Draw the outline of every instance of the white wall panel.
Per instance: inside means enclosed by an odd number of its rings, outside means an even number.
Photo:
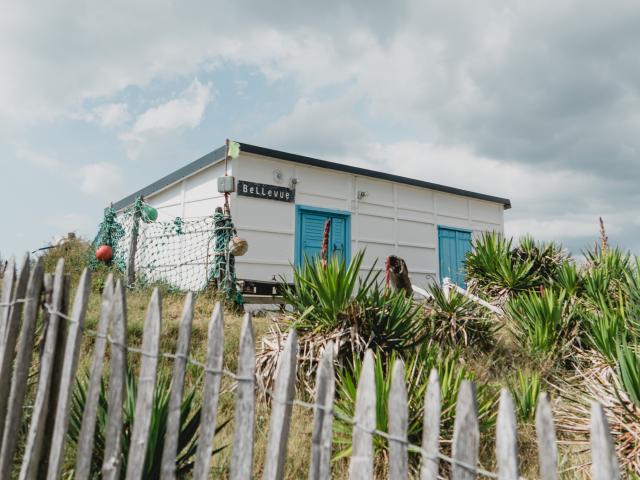
[[[186,202],[184,206],[184,218],[210,216],[214,214],[216,207],[224,205],[224,197],[218,196],[219,197],[196,201]]]
[[[362,214],[360,214],[356,217],[352,218],[352,225],[356,224],[357,235],[359,239],[367,240],[384,241],[391,243],[395,243],[395,238],[394,219],[373,216]],[[354,230],[353,225],[351,230]]]
[[[217,187],[217,178],[224,175],[224,162],[220,162],[209,167],[186,179],[185,192],[185,200],[187,201],[204,199],[219,195]]]
[[[156,208],[164,206],[177,205],[182,203],[182,181],[157,193],[147,196],[144,200]]]
[[[296,191],[295,200],[296,204],[301,205],[347,211],[349,207],[348,202],[344,199],[335,198],[303,193]]]
[[[503,220],[503,214],[504,210],[502,205],[495,204],[493,203],[469,199],[469,208],[470,218],[476,221],[497,224],[501,224]]]
[[[434,196],[432,191],[421,188],[406,186],[399,184],[397,186],[397,195],[398,207],[413,210],[433,212],[434,208]]]
[[[436,235],[436,228],[434,224],[412,221],[398,220],[397,225],[397,238],[399,243],[405,243],[420,244],[434,246],[434,239]]]
[[[435,196],[436,213],[439,215],[450,216],[464,218],[468,218],[468,207],[467,198],[455,195],[438,192]]]
[[[358,176],[355,181],[356,189],[356,195],[358,191],[368,192],[366,196],[360,203],[371,203],[377,205],[382,205],[393,206],[394,202],[393,193],[393,183],[371,179],[366,177]]]
[[[350,180],[348,174],[321,168],[315,168],[298,165],[296,167],[296,176],[298,180],[296,190],[301,193],[316,194],[324,196],[345,199],[349,198],[349,184]]]

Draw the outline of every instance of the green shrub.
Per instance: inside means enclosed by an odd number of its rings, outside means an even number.
[[[292,287],[283,282],[283,298],[286,303],[290,304],[299,316],[294,326],[301,331],[306,331],[310,330],[327,332],[336,328],[347,320],[346,313],[354,299],[358,300],[368,293],[377,277],[371,270],[363,281],[359,281],[359,275],[365,251],[359,251],[348,265],[344,260],[335,256],[328,261],[325,269],[321,264],[319,258],[312,260],[306,258],[302,265],[294,270],[294,281]]]
[[[522,422],[531,423],[535,418],[536,409],[538,400],[541,390],[541,379],[540,374],[535,372],[527,373],[523,373],[523,371],[519,370],[516,377],[509,382],[509,387],[515,406],[518,417]]]
[[[574,297],[582,290],[582,280],[580,272],[574,263],[567,260],[562,263],[556,270],[553,278],[551,282],[553,286],[562,289],[566,292],[568,298]]]
[[[170,377],[160,375],[157,382],[151,409],[151,423],[143,477],[147,479],[160,479],[161,460],[167,423],[170,393]],[[181,407],[180,424],[176,473],[178,477],[184,477],[192,471],[197,448],[198,430],[200,423],[201,407],[196,405],[194,389],[185,394]],[[134,419],[137,394],[136,377],[129,368],[126,377],[126,389],[123,407],[123,424],[120,478],[125,478],[126,465]],[[106,437],[108,402],[108,394],[103,380],[98,403],[96,428],[94,438],[94,445],[91,462],[91,472],[92,478],[100,475],[104,452]],[[83,380],[78,379],[72,396],[68,435],[72,443],[77,445],[79,437],[88,388],[88,376]],[[222,429],[229,421],[220,423],[217,430]],[[220,452],[218,448],[214,453]]]
[[[626,335],[624,320],[619,311],[608,307],[602,304],[601,307],[595,311],[588,311],[583,316],[582,323],[582,327],[584,334],[585,343],[592,348],[599,352],[606,361],[611,364],[615,362],[618,353],[617,350],[619,344]]]
[[[542,293],[534,292],[526,292],[511,299],[506,305],[506,310],[510,320],[509,324],[512,332],[519,343],[533,355],[542,358],[547,358],[568,347],[573,340],[570,336],[570,312],[565,315],[566,295],[564,291],[555,291],[551,289],[546,289]]]
[[[462,365],[459,355],[454,352],[444,352],[434,347],[425,346],[417,350],[408,352],[404,356],[408,404],[408,438],[411,443],[420,445],[422,436],[425,394],[428,386],[430,371],[435,368],[439,375],[441,399],[441,435],[445,438],[452,437],[456,400],[462,380],[474,380],[475,376]],[[382,431],[388,431],[388,399],[391,387],[391,373],[395,360],[403,356],[395,352],[388,356],[376,355],[374,365],[376,393],[376,428]],[[357,386],[363,362],[359,358],[355,358],[352,364],[339,369],[337,373],[336,396],[335,408],[341,414],[354,418]],[[477,402],[481,432],[490,429],[495,423],[496,391],[480,383],[477,387]],[[336,441],[338,448],[337,459],[351,454],[351,443],[352,425],[337,418],[335,423]],[[385,451],[388,443],[383,438],[376,436],[374,446],[378,452]]]
[[[429,338],[436,342],[454,345],[473,345],[490,346],[498,324],[494,318],[487,317],[477,304],[454,289],[450,290],[448,297],[439,285],[434,284],[430,286],[430,292],[433,296],[432,310],[429,315]]]
[[[423,342],[428,334],[422,315],[422,307],[414,304],[412,298],[406,296],[404,292],[396,292],[389,289],[381,288],[376,284],[363,295],[358,296],[350,313],[350,320],[357,336],[363,340],[366,347],[381,351],[405,350]]]
[[[631,402],[638,408],[640,408],[640,358],[637,352],[637,347],[630,347],[625,341],[617,347],[617,361],[618,363],[616,371],[620,385],[628,396]]]

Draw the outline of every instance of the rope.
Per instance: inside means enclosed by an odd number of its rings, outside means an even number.
[[[92,337],[105,339],[111,344],[128,352],[138,354],[142,356],[159,359],[164,358],[172,360],[180,359],[191,365],[200,368],[206,373],[226,376],[237,382],[252,382],[266,396],[270,397],[272,401],[284,405],[296,406],[310,410],[319,409],[343,421],[364,432],[404,445],[410,450],[420,454],[423,459],[435,461],[439,460],[462,468],[477,475],[481,475],[488,478],[497,479],[498,474],[453,458],[439,452],[430,452],[417,445],[410,443],[406,437],[395,436],[376,428],[370,429],[363,426],[354,419],[342,413],[331,406],[307,402],[298,399],[288,400],[281,399],[271,390],[262,385],[257,381],[255,376],[249,377],[242,377],[225,368],[219,369],[210,369],[203,363],[196,360],[189,356],[163,352],[157,353],[149,352],[117,342],[108,334],[104,335],[89,329],[84,329],[83,333]],[[70,323],[78,323],[72,317],[55,309],[49,303],[44,303],[44,307],[50,315],[56,315]],[[11,302],[0,303],[0,306],[9,306],[27,301],[29,299],[18,299]]]

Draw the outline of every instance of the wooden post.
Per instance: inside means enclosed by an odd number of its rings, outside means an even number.
[[[137,246],[139,233],[139,226],[141,215],[141,204],[143,200],[143,196],[139,196],[134,205],[133,221],[129,246],[126,270],[127,285],[132,286],[135,282],[135,258],[137,250]]]
[[[555,428],[549,398],[547,392],[543,392],[539,395],[535,421],[538,446],[539,464],[540,476],[541,480],[558,480],[557,465],[557,452]]]
[[[43,263],[41,256],[30,273],[23,313],[23,319],[20,332],[10,389],[2,440],[2,448],[0,452],[0,479],[9,478],[18,437],[17,432],[21,423],[26,392],[28,375],[33,351],[34,335],[38,310],[39,310],[40,296],[43,283]]]
[[[208,346],[206,362],[207,369],[204,376],[204,385],[202,411],[200,431],[193,476],[193,480],[207,480],[209,476],[209,469],[217,418],[217,409],[222,373],[224,344],[223,331],[223,310],[221,304],[217,302],[209,325],[208,336]]]
[[[420,472],[421,480],[438,480],[439,459],[438,458],[439,448],[441,409],[441,397],[439,379],[437,370],[435,368],[430,372],[428,387],[425,395],[424,406],[422,448],[428,456],[422,459]]]
[[[235,426],[230,467],[230,480],[242,480],[252,478],[254,441],[253,437],[255,418],[255,396],[254,392],[255,384],[255,347],[251,316],[249,313],[245,313],[241,333],[237,373],[238,381],[236,396]]]
[[[284,466],[286,458],[289,431],[295,387],[297,358],[297,332],[290,329],[283,353],[280,357],[275,383],[275,390],[273,399],[267,447],[263,475],[263,480],[281,480],[284,476]]]
[[[94,442],[94,436],[103,369],[109,323],[112,313],[112,304],[114,288],[113,281],[113,275],[109,274],[104,286],[101,302],[101,310],[94,347],[94,354],[90,374],[89,386],[87,391],[76,457],[75,480],[86,480],[90,477],[91,464]]]
[[[82,337],[91,284],[91,272],[85,268],[80,279],[76,292],[71,319],[68,331],[64,354],[64,362],[62,367],[59,393],[50,452],[47,476],[47,480],[55,480],[59,478],[61,473],[66,435],[68,426],[70,405],[75,381]]]
[[[454,430],[452,444],[452,456],[454,461],[451,478],[454,480],[471,480],[476,478],[476,469],[479,451],[479,426],[477,414],[476,395],[475,385],[471,381],[463,380],[460,386],[458,394],[455,413]]]
[[[592,480],[618,480],[620,477],[619,467],[608,424],[602,405],[596,402],[592,402],[591,411],[591,436],[592,458]]]
[[[401,480],[408,478],[408,439],[407,435],[408,421],[407,388],[406,388],[404,374],[404,365],[401,359],[396,359],[393,367],[391,388],[389,396],[388,407],[388,422],[389,434],[399,440],[389,439],[389,470],[390,478]]]
[[[182,315],[174,363],[168,412],[167,417],[167,424],[163,449],[161,471],[161,480],[172,480],[176,478],[176,457],[178,453],[178,446],[180,430],[180,422],[183,390],[192,329],[193,311],[193,296],[190,291],[186,297]]]
[[[159,352],[161,317],[161,303],[159,290],[155,288],[148,306],[143,333],[141,361],[138,384],[138,391],[135,408],[135,412],[127,461],[126,480],[138,480],[144,477],[144,460],[146,456],[153,400],[155,391],[157,375],[157,366],[159,359]]]
[[[349,469],[349,480],[369,480],[373,478],[373,431],[376,427],[376,394],[373,352],[367,349],[363,362],[356,392],[355,415],[352,437],[352,454]]]
[[[314,412],[314,422],[312,438],[311,461],[309,473],[309,480],[326,480],[330,479],[333,415],[332,410],[335,391],[334,358],[334,346],[333,341],[328,341],[318,369],[316,380],[316,392],[315,403],[325,408],[315,407]]]
[[[122,283],[118,279],[114,292],[112,307],[112,324],[111,335],[113,339],[111,347],[111,365],[108,394],[108,401],[107,422],[103,464],[102,465],[102,475],[104,480],[116,480],[120,478],[121,460],[122,456],[120,450],[123,425],[123,404],[125,396],[126,382],[127,348],[127,320],[126,299]]]
[[[501,391],[496,432],[496,453],[498,476],[498,480],[518,480],[518,465],[517,442],[516,420],[514,407],[512,398],[508,391],[504,387]]]
[[[51,387],[58,334],[59,330],[59,323],[64,321],[57,312],[61,309],[64,292],[64,259],[60,258],[57,264],[53,284],[53,293],[45,292],[45,301],[53,307],[53,312],[45,312],[45,317],[48,318],[46,329],[45,345],[40,360],[40,372],[35,402],[33,408],[30,427],[28,435],[19,479],[24,480],[37,478],[41,458],[42,448],[46,425],[46,419],[49,414]]]

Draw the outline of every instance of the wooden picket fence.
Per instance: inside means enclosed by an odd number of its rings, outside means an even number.
[[[188,357],[194,304],[191,294],[186,295],[175,353],[160,352],[161,302],[158,290],[152,293],[145,320],[141,349],[127,347],[127,315],[124,286],[110,276],[104,286],[97,330],[89,333],[84,326],[90,290],[90,271],[82,273],[71,310],[68,306],[69,281],[64,274],[64,261],[59,262],[54,274],[44,274],[42,260],[31,262],[26,259],[18,273],[12,260],[6,270],[0,302],[0,419],[0,478],[61,478],[68,428],[70,404],[83,334],[95,337],[88,389],[75,460],[74,479],[89,479],[99,393],[105,365],[105,349],[110,344],[107,431],[101,477],[116,480],[124,473],[127,479],[142,479],[159,358],[171,358],[174,363],[161,472],[161,479],[175,478],[181,402],[187,363],[195,365],[204,371],[201,425],[192,478],[209,479],[220,384],[223,375],[234,379],[236,397],[234,433],[228,477],[232,479],[252,479],[256,390],[261,388],[255,378],[255,349],[251,315],[245,314],[240,339],[238,372],[223,369],[223,309],[217,304],[208,329],[208,353],[204,364]],[[480,476],[503,479],[518,479],[516,418],[512,399],[506,390],[501,391],[496,433],[496,473],[486,471],[477,466],[480,437],[474,383],[464,381],[459,392],[450,457],[440,452],[440,390],[437,372],[432,371],[425,399],[423,444],[411,446],[407,439],[408,411],[403,362],[397,361],[393,367],[387,432],[376,431],[376,403],[373,354],[369,351],[365,356],[357,390],[355,418],[340,418],[353,424],[349,479],[371,479],[374,475],[374,435],[388,440],[390,479],[409,478],[408,450],[421,453],[419,479],[437,479],[445,471],[454,479],[465,480]],[[309,479],[330,479],[334,408],[335,385],[333,348],[327,348],[319,363],[314,404],[310,404],[294,399],[297,362],[297,335],[291,331],[281,354],[274,389],[262,391],[272,400],[266,457],[259,469],[264,479],[279,479],[284,477],[292,405],[314,410]],[[619,478],[619,470],[603,406],[593,403],[591,416],[592,478],[599,480]],[[558,479],[556,437],[550,402],[546,394],[541,394],[536,413],[540,479]],[[120,472],[124,460],[121,444],[127,356],[140,355],[138,394],[125,472]],[[44,348],[39,353],[37,387],[25,445],[18,456],[17,439],[23,416],[37,320],[42,317],[45,330]]]

